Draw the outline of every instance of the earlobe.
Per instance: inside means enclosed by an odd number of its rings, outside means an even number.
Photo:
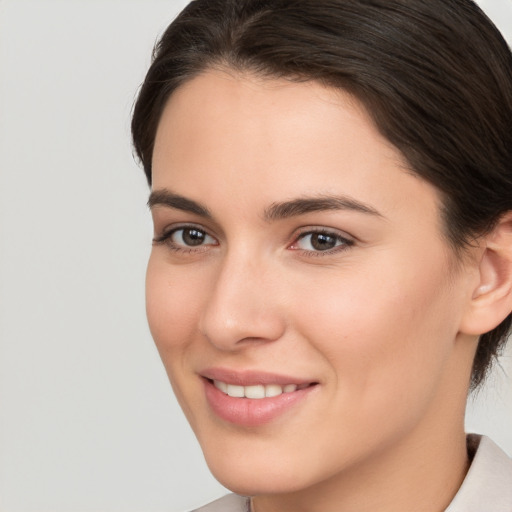
[[[480,335],[490,331],[499,325],[512,312],[512,212],[507,212],[500,220],[492,231],[482,238],[483,250],[479,264],[478,273],[478,282],[474,290],[461,326],[461,331],[467,334]]]

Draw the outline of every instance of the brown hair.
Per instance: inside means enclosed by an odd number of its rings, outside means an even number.
[[[167,29],[155,47],[152,63],[135,104],[132,122],[134,148],[150,184],[153,146],[160,117],[166,101],[177,87],[207,69],[218,66],[293,80],[313,80],[351,92],[364,104],[383,135],[402,152],[415,173],[438,188],[441,195],[445,234],[457,254],[476,237],[489,231],[506,211],[512,210],[512,55],[499,31],[472,0],[193,0]],[[483,380],[495,357],[504,346],[512,323],[512,313],[495,329],[481,336],[473,367],[472,386],[477,387]]]

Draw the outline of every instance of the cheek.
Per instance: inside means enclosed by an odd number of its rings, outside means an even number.
[[[352,408],[354,418],[369,420],[369,415],[380,422],[394,409],[401,408],[404,414],[418,414],[431,397],[450,354],[456,331],[456,315],[444,265],[434,263],[430,269],[422,265],[407,269],[397,261],[388,261],[382,256],[378,264],[365,266],[366,272],[351,271],[339,276],[337,287],[319,281],[308,287],[307,307],[300,308],[300,328],[307,339],[311,340],[317,350],[327,361],[335,376],[336,392],[342,395],[336,402]]]
[[[168,353],[175,353],[183,349],[189,342],[194,328],[197,324],[197,316],[200,306],[199,300],[200,296],[197,289],[197,277],[191,276],[179,269],[174,269],[158,255],[152,254],[149,260],[146,277],[146,310],[151,333],[166,367],[168,359],[164,356]]]
[[[194,275],[190,275],[181,268],[175,268],[159,255],[152,254],[148,263],[146,278],[146,309],[149,327],[175,395],[191,425],[196,424],[194,409],[194,396],[197,392],[198,381],[188,385],[183,384],[190,383],[190,357],[200,309],[200,280]]]

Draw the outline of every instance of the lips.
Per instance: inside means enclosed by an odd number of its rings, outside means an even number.
[[[305,400],[308,396],[317,386],[316,382],[263,372],[238,372],[216,368],[200,372],[203,378],[206,398],[211,411],[222,420],[242,426],[257,426],[266,424],[276,419]]]

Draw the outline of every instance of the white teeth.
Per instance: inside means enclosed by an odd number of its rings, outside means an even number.
[[[278,385],[266,385],[265,388],[265,397],[270,397],[279,396],[283,391],[282,387]]]
[[[262,385],[255,385],[253,386],[246,386],[245,389],[245,393],[244,393],[246,398],[256,399],[260,399],[265,397],[265,387]]]
[[[299,385],[293,384],[282,386],[276,384],[243,386],[230,384],[226,384],[225,382],[214,380],[213,382],[215,387],[229,396],[239,398],[260,399],[268,397],[275,397],[280,395],[283,393],[288,393],[308,387],[310,384],[303,384]]]
[[[226,394],[227,394],[227,384],[221,381],[215,380],[213,381],[216,388],[217,388]]]
[[[245,396],[244,390],[244,386],[241,386],[228,384],[227,387],[227,394],[232,397],[238,397],[240,398]]]

